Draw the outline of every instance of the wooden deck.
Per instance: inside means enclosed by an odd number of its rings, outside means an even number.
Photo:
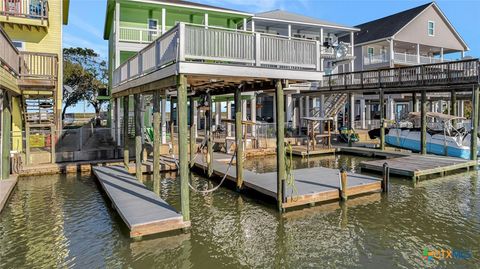
[[[1,212],[6,204],[8,199],[12,192],[17,182],[17,176],[12,175],[9,179],[1,180],[0,181],[0,212]]]
[[[172,207],[154,193],[146,188],[144,184],[140,183],[121,166],[107,166],[103,167],[94,167],[93,171],[104,190],[112,202],[113,206],[121,217],[130,230],[130,237],[138,237],[146,235],[155,234],[173,230],[185,228],[190,226],[190,222],[183,221],[183,217]]]
[[[172,157],[168,156],[161,156],[160,163],[160,172],[163,172],[174,171],[178,169],[176,165],[175,161]],[[147,174],[152,174],[153,172],[153,158],[148,158],[147,160],[142,163],[142,173]],[[134,174],[136,173],[136,166],[134,162],[133,163],[129,163],[129,173]]]
[[[448,172],[457,172],[463,170],[467,170],[476,166],[477,165],[477,161],[466,160],[457,158],[427,155],[412,154],[408,156],[404,156],[381,160],[365,161],[360,163],[361,169],[379,172],[383,172],[383,163],[388,163],[390,170],[390,174],[400,176],[409,177],[417,181],[420,177],[427,176],[433,176],[431,175],[443,176]]]
[[[331,154],[336,152],[336,149],[332,147],[328,148],[326,147],[316,146],[315,150],[311,149],[307,150],[307,146],[292,146],[292,154],[296,156],[303,156],[301,157],[310,156],[323,155],[327,154]],[[289,153],[290,151],[287,147],[286,149],[286,153]]]
[[[305,205],[317,202],[321,202],[337,200],[340,198],[339,187],[339,171],[334,169],[320,167],[300,169],[293,171],[295,182],[296,191],[287,185],[286,197],[287,195],[287,202],[283,203],[283,208],[287,208]],[[259,174],[248,170],[244,170],[244,186],[268,196],[276,199],[277,195],[277,191],[276,172],[264,173]],[[381,191],[381,183],[380,179],[365,175],[348,173],[347,195],[352,196],[367,193]],[[213,170],[216,176],[223,177],[227,171],[229,161],[232,156],[220,153],[214,153]],[[236,182],[236,175],[235,166],[232,166],[227,175],[227,179]],[[195,164],[198,168],[206,169],[206,163],[198,157]]]

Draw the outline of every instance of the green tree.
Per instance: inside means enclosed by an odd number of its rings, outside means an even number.
[[[62,119],[64,119],[64,115],[67,108],[74,105],[82,100],[86,101],[94,107],[96,116],[96,119],[99,119],[100,112],[102,107],[108,100],[99,99],[100,92],[106,89],[108,81],[108,74],[107,65],[105,61],[101,59],[97,53],[91,49],[78,47],[76,48],[65,48],[63,52],[64,54],[64,85],[66,85],[63,90],[64,100],[64,109],[62,113]]]

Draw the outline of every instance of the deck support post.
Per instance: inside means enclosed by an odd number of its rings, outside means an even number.
[[[420,149],[421,154],[425,155],[427,152],[427,116],[426,118],[427,111],[426,92],[424,89],[421,94],[421,130]]]
[[[385,107],[384,92],[381,88],[380,91],[379,98],[380,106],[379,104],[380,112],[380,148],[382,151],[385,150]]]
[[[450,107],[450,114],[454,116],[457,116],[457,101],[456,94],[455,90],[452,90],[450,94],[451,94]]]
[[[11,127],[12,123],[11,114],[11,95],[5,90],[3,92],[2,109],[1,113],[2,117],[2,135],[1,133],[2,142],[1,140],[2,145],[1,150],[2,148],[1,157],[2,158],[1,165],[2,165],[1,170],[1,179],[8,179],[10,176],[10,170],[11,162],[10,158],[11,142]]]
[[[413,112],[417,112],[417,103],[416,92],[413,92],[412,95],[412,107],[411,111]]]
[[[186,75],[180,74],[177,78],[177,111],[178,139],[179,161],[179,167],[181,186],[181,210],[183,217],[184,221],[190,221],[189,200],[189,189],[188,182],[189,178],[188,163],[188,136],[187,123],[188,125],[187,116],[187,84]]]
[[[135,129],[135,158],[136,176],[137,180],[142,181],[142,131],[141,127],[142,123],[141,112],[141,98],[140,94],[135,94],[134,97],[134,107]]]
[[[236,154],[236,185],[237,189],[241,189],[243,186],[243,150],[242,127],[242,121],[241,88],[236,86],[234,95],[235,113],[235,132]]]
[[[472,91],[472,107],[471,120],[472,124],[471,137],[471,147],[470,159],[473,160],[477,160],[478,141],[478,137],[479,115],[479,90],[480,86],[478,85],[474,85]]]
[[[208,177],[211,177],[213,173],[213,165],[212,167],[213,159],[213,150],[212,129],[212,107],[213,109],[211,94],[207,92],[207,99],[208,107],[206,115],[206,119],[207,123],[206,125],[206,129],[207,149],[207,167]]]
[[[389,187],[390,171],[389,166],[387,162],[386,161],[383,165],[383,173],[382,188],[383,192],[388,193],[389,189]]]
[[[160,123],[161,119],[160,118],[161,114],[160,107],[160,91],[156,90],[153,94],[153,134],[154,138],[153,145],[153,172],[154,188],[156,193],[160,193],[159,192],[160,183],[159,185],[160,178],[160,157],[161,137]]]
[[[349,110],[349,117],[348,126],[351,131],[353,131],[354,125],[354,118],[355,114],[354,107],[354,97],[353,93],[349,92],[348,94]],[[351,135],[348,134],[346,135],[349,135],[348,140],[348,146],[351,147],[352,147]]]
[[[284,134],[285,124],[284,93],[283,86],[281,80],[277,80],[276,83],[275,101],[276,105],[276,114],[277,122],[276,120],[277,138],[276,136],[277,144],[277,195],[278,209],[281,213],[283,206],[282,208],[283,198],[283,182],[285,179],[285,155]]]
[[[129,121],[129,97],[128,95],[123,97],[123,147],[124,163],[125,169],[129,170],[128,169],[129,161],[129,139],[128,135]]]
[[[194,97],[190,95],[190,167],[193,167],[194,163],[194,158],[196,154],[196,124],[195,117],[196,113]]]

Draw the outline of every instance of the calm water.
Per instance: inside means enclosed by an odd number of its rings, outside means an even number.
[[[420,182],[414,189],[409,181],[394,179],[389,195],[375,194],[350,200],[346,203],[335,203],[293,211],[280,216],[271,203],[237,194],[229,189],[221,188],[212,195],[191,194],[192,229],[187,233],[177,232],[164,237],[148,237],[141,241],[129,240],[128,232],[93,179],[88,175],[66,175],[38,177],[20,180],[8,205],[0,216],[0,268],[47,268],[56,267],[101,268],[305,268],[480,268],[480,189],[476,172]],[[337,168],[343,165],[355,171],[362,158],[343,156],[330,156],[307,160],[295,159],[295,167],[329,166]],[[421,255],[425,247],[432,249],[451,249],[471,251],[474,257],[467,260],[456,259],[425,261]],[[161,196],[176,208],[180,208],[179,183],[174,174],[165,174],[162,180]],[[246,166],[260,172],[275,170],[275,158],[269,157],[246,161]],[[208,181],[196,176],[193,184],[199,188],[208,188]]]

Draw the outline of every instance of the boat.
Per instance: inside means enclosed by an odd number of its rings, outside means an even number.
[[[339,133],[338,138],[339,136],[339,141],[346,143],[347,143],[350,141],[354,143],[358,142],[359,141],[359,137],[357,133],[351,128],[346,126],[341,126],[343,127],[338,128]]]
[[[427,153],[438,155],[456,157],[466,159],[470,159],[470,150],[471,136],[470,132],[466,131],[464,127],[458,127],[453,122],[463,120],[466,118],[433,112],[427,112],[427,118],[433,118],[435,121],[427,126],[426,143],[426,147]],[[385,128],[385,141],[388,145],[411,150],[415,152],[420,152],[421,129],[416,127],[420,121],[420,112],[410,112],[407,119],[397,123],[389,128]],[[370,138],[376,138],[380,136],[380,128],[369,131]]]

